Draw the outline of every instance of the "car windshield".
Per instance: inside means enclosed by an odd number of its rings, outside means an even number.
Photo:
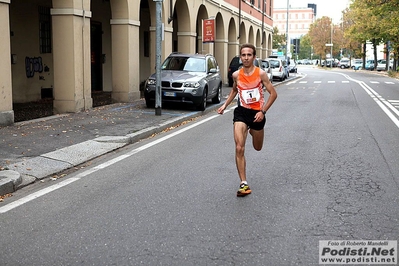
[[[201,72],[205,72],[205,59],[201,58],[183,57],[170,57],[165,60],[165,61],[162,66],[162,70],[177,70],[184,71]]]
[[[269,68],[269,62],[267,61],[262,61],[262,67],[265,68]]]
[[[269,60],[271,66],[274,67],[279,67],[280,65],[279,61],[277,60]]]

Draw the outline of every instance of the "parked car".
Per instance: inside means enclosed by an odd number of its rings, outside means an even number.
[[[379,71],[385,71],[386,69],[386,61],[385,59],[381,59],[377,61],[377,63],[376,70]],[[390,61],[389,68],[390,69],[392,69],[393,63],[393,62],[391,63]]]
[[[349,68],[350,66],[350,60],[346,58],[344,60],[344,58],[340,60],[338,64],[338,68],[339,67],[342,69]]]
[[[272,69],[270,63],[267,59],[262,59],[262,67],[263,69],[267,74],[270,81],[273,82],[273,78]]]
[[[211,99],[213,103],[218,103],[221,101],[222,79],[219,72],[219,67],[215,57],[209,54],[205,55],[197,54],[171,53],[165,60],[161,66],[161,92],[163,102],[186,102],[194,104],[198,110],[202,111],[206,109],[207,101]],[[147,80],[145,86],[144,94],[147,107],[151,107],[155,104],[156,77],[154,72]]]
[[[323,61],[321,66],[324,67],[337,67],[338,62],[334,59],[327,59]]]
[[[288,65],[289,73],[297,73],[297,68],[296,63],[292,60],[290,65]]]
[[[368,70],[374,70],[374,60],[367,60],[365,64],[365,69]]]
[[[240,65],[241,64],[242,64],[241,60],[239,55],[236,56],[231,59],[228,70],[228,85],[231,87],[233,84],[232,74],[237,70],[239,69]]]
[[[354,59],[352,64],[351,68],[355,70],[359,70],[362,69],[363,64],[363,60],[361,59]]]
[[[284,79],[288,78],[288,72],[282,60],[277,58],[268,58],[267,60],[269,61],[272,69],[273,78],[277,78],[281,81],[286,80]]]

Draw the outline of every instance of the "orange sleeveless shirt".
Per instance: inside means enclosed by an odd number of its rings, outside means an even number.
[[[237,81],[237,87],[240,101],[240,105],[246,108],[256,110],[261,110],[264,104],[264,94],[262,81],[260,77],[260,68],[256,66],[254,72],[250,76],[244,75],[244,70],[242,67],[239,71]]]

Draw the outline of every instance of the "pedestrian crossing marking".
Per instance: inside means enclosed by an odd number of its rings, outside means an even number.
[[[399,100],[389,100],[387,101],[395,107],[395,108],[399,109]]]
[[[394,82],[385,82],[385,83],[390,85],[395,84]]]

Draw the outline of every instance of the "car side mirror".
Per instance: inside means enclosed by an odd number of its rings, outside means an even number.
[[[211,68],[209,71],[209,73],[218,73],[218,69],[216,68]]]

